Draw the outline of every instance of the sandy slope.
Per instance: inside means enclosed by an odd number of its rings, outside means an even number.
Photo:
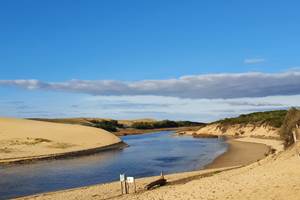
[[[108,132],[101,129],[77,125],[62,124],[21,119],[4,118],[0,118],[0,163],[12,160],[24,159],[21,157],[30,157],[43,156],[53,154],[57,154],[101,147],[118,143],[122,140]]]
[[[198,131],[194,132],[188,132],[184,134],[190,134],[190,135],[194,134],[199,135],[220,135],[239,136],[243,136],[241,137],[248,136],[260,137],[273,138],[279,138],[279,129],[277,128],[272,127],[268,125],[262,124],[264,125],[255,125],[251,124],[243,125],[238,124],[236,125],[224,126],[217,123],[215,124],[211,124],[201,128]]]

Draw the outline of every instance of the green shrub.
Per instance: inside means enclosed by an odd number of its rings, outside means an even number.
[[[90,120],[90,123],[91,121],[93,127],[100,128],[101,128],[108,131],[113,132],[115,132],[119,129],[117,128],[122,128],[123,126],[123,125],[118,123],[118,121],[114,120]]]

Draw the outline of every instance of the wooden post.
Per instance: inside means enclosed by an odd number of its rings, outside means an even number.
[[[291,132],[293,133],[294,144],[295,143],[297,142],[296,131]]]
[[[125,194],[128,194],[128,185],[126,179],[125,180],[124,184],[125,182]]]
[[[164,175],[162,170],[161,173],[161,178],[164,179]]]
[[[126,181],[127,187],[127,191],[129,195],[130,192],[130,184],[127,182]]]
[[[134,193],[136,193],[136,183],[134,178]]]
[[[123,183],[124,182],[120,181],[121,187],[121,193],[123,196]]]

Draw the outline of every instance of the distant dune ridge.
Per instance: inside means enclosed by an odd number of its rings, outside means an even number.
[[[106,121],[111,121],[115,119],[107,118],[92,118],[88,117],[90,118],[59,118],[55,119],[39,118],[32,118],[32,120],[44,121],[61,123],[72,124],[89,125],[93,125],[92,121],[99,121],[97,122]],[[155,119],[145,118],[143,119],[125,120],[115,120],[120,124],[126,126],[130,126],[134,123],[139,122],[153,122],[157,121]]]
[[[81,152],[88,150],[95,150],[123,143],[118,137],[102,129],[78,125],[63,124],[59,123],[36,121],[23,119],[5,118],[0,118],[0,163],[37,158],[41,158],[55,156],[73,152]]]

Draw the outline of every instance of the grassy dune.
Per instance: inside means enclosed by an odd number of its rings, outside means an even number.
[[[237,117],[231,118],[226,118],[212,123],[218,123],[222,125],[226,125],[245,124],[254,124],[259,125],[264,124],[269,125],[276,128],[282,127],[281,126],[287,113],[287,110],[279,110],[275,111],[257,112],[256,112],[248,114],[243,114]]]

